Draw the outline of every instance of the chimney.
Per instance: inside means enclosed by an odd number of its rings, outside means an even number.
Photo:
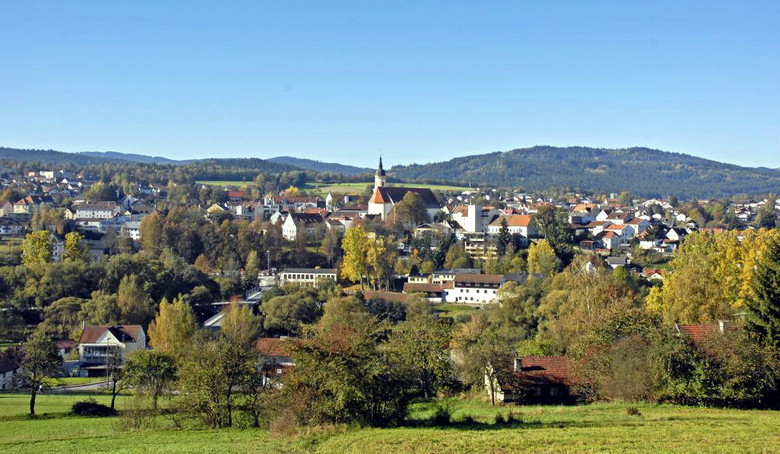
[[[520,357],[514,359],[514,371],[518,372],[522,372],[522,358],[518,358]]]

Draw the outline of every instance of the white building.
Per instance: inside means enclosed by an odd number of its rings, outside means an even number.
[[[467,304],[482,305],[493,302],[497,297],[497,292],[503,283],[504,277],[501,275],[457,274],[452,282],[444,284],[444,301],[454,303],[462,303]]]
[[[105,375],[106,362],[118,355],[122,364],[128,354],[137,350],[146,349],[147,345],[146,335],[141,325],[92,325],[84,327],[78,347],[79,355],[79,360],[82,365],[82,371],[83,375],[96,376]]]
[[[300,268],[289,268],[280,273],[280,283],[283,284],[293,283],[302,285],[315,286],[330,283],[335,283],[337,280],[337,273],[336,269],[330,269],[318,268],[314,269]]]

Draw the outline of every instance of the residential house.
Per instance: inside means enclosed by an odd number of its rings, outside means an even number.
[[[284,238],[290,241],[294,241],[297,237],[302,228],[302,231],[310,235],[314,233],[314,229],[323,223],[323,218],[320,214],[308,213],[294,213],[290,212],[287,216],[282,225],[282,234]]]
[[[113,201],[100,201],[102,202],[97,202],[78,204],[72,207],[75,212],[75,216],[77,220],[109,219],[125,211]]]
[[[573,392],[574,381],[570,373],[568,357],[563,356],[528,356],[514,359],[513,369],[498,374],[497,383],[493,384],[497,401],[505,403],[538,404],[560,404],[575,403],[576,397]],[[490,382],[486,376],[486,388],[490,395]]]
[[[403,293],[423,293],[430,302],[442,302],[443,284],[425,283],[415,283],[405,282],[403,288]]]
[[[141,325],[90,325],[84,327],[78,346],[79,358],[81,365],[82,375],[93,376],[105,375],[107,362],[112,358],[118,357],[123,364],[127,354],[133,351],[147,349],[146,335]]]
[[[497,235],[500,231],[505,219],[507,222],[507,227],[510,234],[517,234],[525,238],[533,238],[539,236],[532,215],[514,214],[512,215],[502,215],[493,220],[488,226],[487,233],[491,235]]]
[[[482,305],[492,302],[496,299],[498,290],[504,282],[504,278],[502,275],[472,274],[457,274],[452,281],[444,285],[444,301],[449,302]]]
[[[15,389],[23,384],[19,382],[22,380],[21,373],[22,372],[21,365],[20,356],[18,353],[18,349],[10,349],[4,352],[0,352],[0,391],[7,391]]]
[[[294,366],[294,364],[289,347],[288,340],[281,338],[259,338],[255,344],[258,355],[258,367],[261,374],[262,385],[268,387],[281,388],[284,375],[290,371]]]

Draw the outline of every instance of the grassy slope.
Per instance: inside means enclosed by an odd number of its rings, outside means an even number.
[[[71,403],[83,397],[45,395],[40,397],[39,413],[55,413],[46,419],[30,420],[24,417],[28,397],[16,395],[0,395],[0,450],[6,453],[21,452],[47,453],[52,452],[309,452],[342,453],[405,452],[466,453],[535,451],[540,452],[602,452],[606,451],[659,452],[777,452],[780,448],[780,412],[705,409],[668,406],[638,405],[643,416],[628,416],[624,403],[571,407],[515,407],[523,422],[510,427],[492,425],[496,412],[509,413],[509,407],[496,409],[474,400],[452,400],[453,420],[460,420],[467,414],[477,421],[443,428],[426,426],[389,429],[351,429],[291,440],[271,438],[264,430],[156,430],[124,431],[118,418],[101,419],[64,416]],[[411,418],[413,424],[429,417],[435,409],[431,402],[413,405]],[[98,396],[97,401],[106,402],[107,396]]]

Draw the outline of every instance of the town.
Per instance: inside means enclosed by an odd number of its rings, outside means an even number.
[[[442,344],[423,355],[433,355],[428,367],[417,371],[406,392],[436,395],[445,387],[481,388],[492,403],[571,403],[587,399],[586,392],[611,395],[604,382],[620,377],[589,377],[586,358],[569,358],[588,328],[565,325],[578,310],[573,292],[600,289],[615,296],[590,296],[588,307],[603,299],[602,313],[582,315],[591,323],[610,323],[623,318],[659,316],[671,332],[700,348],[712,334],[742,328],[749,290],[737,288],[731,301],[716,288],[709,293],[722,301],[698,303],[705,295],[681,300],[686,273],[717,273],[717,266],[684,268],[691,259],[714,261],[731,247],[730,270],[759,260],[750,245],[776,241],[780,201],[777,197],[724,200],[643,199],[627,193],[541,195],[496,188],[434,191],[427,187],[389,184],[381,157],[371,185],[361,192],[307,193],[294,186],[267,193],[262,172],[249,184],[114,183],[92,179],[81,172],[24,165],[21,173],[5,167],[2,181],[3,303],[0,321],[6,347],[0,362],[0,390],[34,389],[30,412],[34,413],[35,390],[64,391],[68,381],[112,388],[115,395],[134,379],[125,370],[145,350],[184,362],[184,339],[200,331],[216,337],[225,324],[243,324],[240,345],[250,345],[260,389],[283,389],[287,373],[294,377],[302,342],[313,342],[308,326],[343,323],[359,313],[378,323],[419,328],[407,341],[427,333]],[[24,362],[25,337],[34,326],[57,351],[56,366],[42,375]],[[772,388],[752,390],[735,404],[753,405],[767,402]],[[211,426],[231,425],[234,409],[220,410],[208,416]],[[393,420],[394,415],[322,415],[321,420],[361,417],[376,422]],[[613,398],[660,395],[651,385]],[[687,254],[679,252],[690,236],[700,249]],[[711,395],[701,402],[725,402],[734,397]],[[693,396],[670,394],[662,398],[687,402]],[[563,294],[557,308],[549,307],[556,291]],[[328,317],[331,306],[344,320]],[[145,379],[136,377],[135,389],[142,389]]]

